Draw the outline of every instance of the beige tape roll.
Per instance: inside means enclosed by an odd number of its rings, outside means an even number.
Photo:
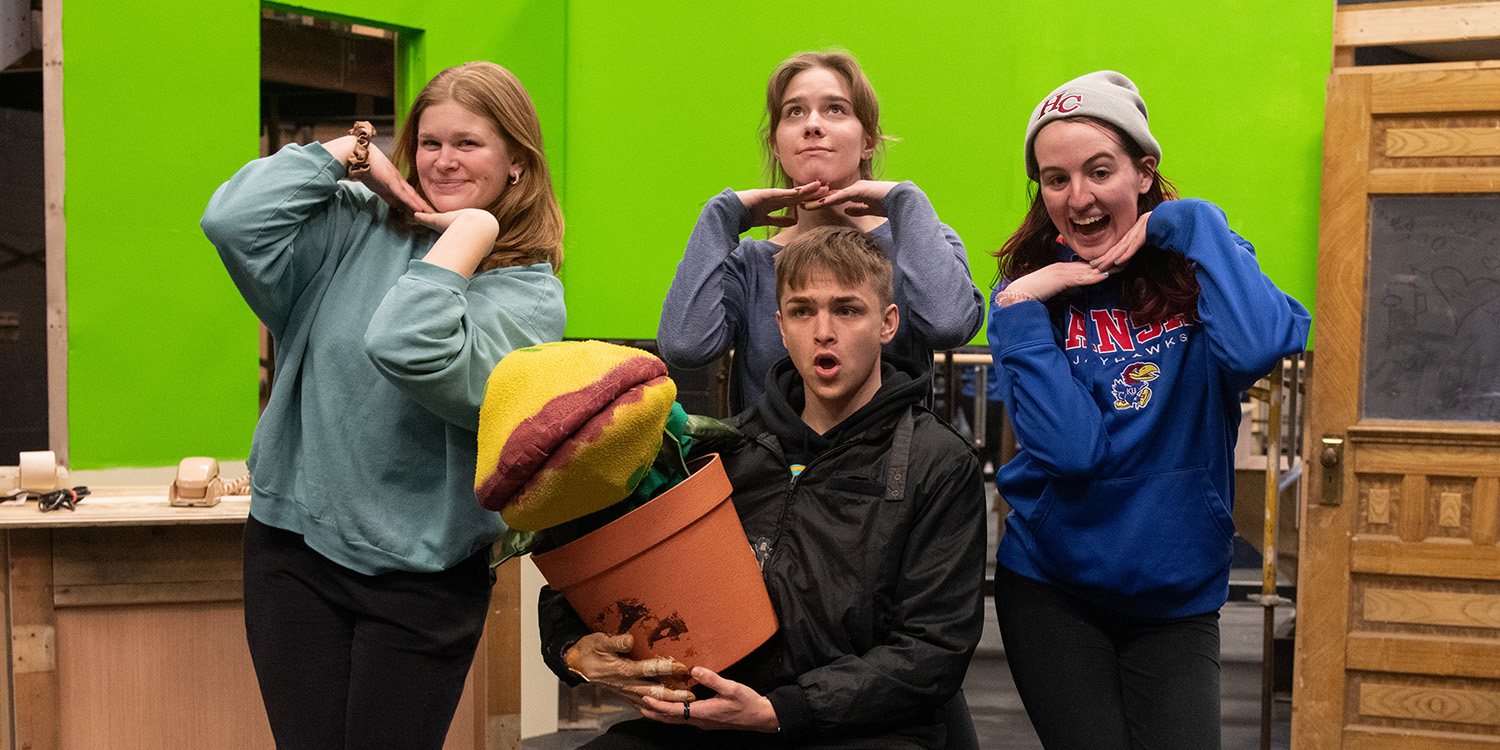
[[[54,451],[19,452],[19,485],[21,489],[36,492],[50,492],[58,488],[58,475],[55,455]]]

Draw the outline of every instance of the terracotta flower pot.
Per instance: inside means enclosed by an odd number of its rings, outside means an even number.
[[[777,630],[777,622],[755,557],[730,498],[732,488],[717,454],[694,463],[692,474],[683,482],[608,525],[549,552],[533,555],[533,560],[553,588],[561,591],[581,618],[598,632],[634,635],[633,658],[671,657],[690,666],[702,666],[717,672],[737,662],[767,640]]]

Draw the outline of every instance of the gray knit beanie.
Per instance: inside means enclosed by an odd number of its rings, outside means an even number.
[[[1117,126],[1147,154],[1161,160],[1161,149],[1148,127],[1146,106],[1133,82],[1123,74],[1106,70],[1087,74],[1064,84],[1047,96],[1034,110],[1027,127],[1025,143],[1025,159],[1028,178],[1038,180],[1039,170],[1034,151],[1034,139],[1043,126],[1055,120],[1083,116],[1091,117]]]

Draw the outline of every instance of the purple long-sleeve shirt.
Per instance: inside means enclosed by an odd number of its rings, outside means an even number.
[[[758,402],[770,366],[787,355],[776,322],[776,278],[773,258],[782,246],[772,241],[739,237],[750,228],[750,213],[732,190],[726,190],[707,202],[695,227],[664,303],[656,339],[663,359],[675,367],[694,368],[708,364],[732,348],[735,353],[731,375],[731,412]],[[869,233],[893,263],[895,301],[901,313],[899,329],[884,351],[911,360],[923,373],[931,369],[932,352],[962,346],[978,332],[983,318],[983,295],[972,281],[962,241],[952,229],[940,221],[925,194],[909,180],[892,188],[885,201],[890,219]]]

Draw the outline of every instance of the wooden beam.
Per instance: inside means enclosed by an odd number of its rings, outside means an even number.
[[[522,560],[514,558],[497,568],[490,613],[486,627],[487,650],[481,654],[488,666],[486,677],[485,733],[492,748],[511,748],[520,746],[521,680],[521,610],[528,605],[534,610],[536,603],[521,601],[521,578]]]
[[[1348,640],[1347,668],[1367,671],[1433,675],[1441,677],[1500,678],[1500,645],[1492,638],[1457,638],[1449,635],[1433,636],[1418,634],[1372,633],[1351,633]]]
[[[1410,452],[1396,448],[1368,446],[1356,443],[1354,453],[1355,471],[1364,474],[1404,474],[1416,476],[1434,474],[1473,476],[1496,476],[1500,471],[1500,457],[1492,450],[1453,450],[1438,457],[1429,456],[1415,456]]]
[[[67,405],[67,352],[68,348],[66,271],[65,166],[63,92],[62,0],[43,0],[42,15],[43,59],[44,197],[45,252],[47,357],[47,396],[49,448],[54,452],[59,464],[69,464]]]
[[[1500,191],[1500,168],[1443,167],[1439,168],[1406,169],[1378,168],[1370,170],[1370,189],[1373,193],[1396,194],[1465,193],[1483,193]]]
[[[1389,72],[1381,68],[1372,75],[1370,108],[1373,114],[1397,114],[1406,115],[1428,112],[1450,113],[1454,110],[1452,100],[1473,102],[1475,111],[1489,111],[1500,98],[1500,78],[1492,68],[1460,68],[1454,69],[1437,69],[1414,72]]]
[[[1494,576],[1493,571],[1500,570],[1500,548],[1476,546],[1466,539],[1455,539],[1438,542],[1413,542],[1378,539],[1355,538],[1351,544],[1351,570],[1364,573],[1462,579],[1467,580],[1491,580]]]
[[[1335,47],[1442,42],[1500,38],[1500,2],[1484,2],[1392,6],[1376,5],[1340,6],[1335,13],[1333,39]]]
[[[1419,128],[1392,128],[1386,131],[1386,156],[1396,158],[1442,156],[1500,156],[1500,127],[1476,127]]]
[[[1453,732],[1416,729],[1408,726],[1371,726],[1354,725],[1344,728],[1344,750],[1500,750],[1500,737]]]
[[[55,636],[56,618],[52,596],[52,559],[51,532],[46,530],[8,530],[8,547],[11,655],[12,679],[14,747],[23,750],[57,750],[60,725],[60,693],[55,657]]]

